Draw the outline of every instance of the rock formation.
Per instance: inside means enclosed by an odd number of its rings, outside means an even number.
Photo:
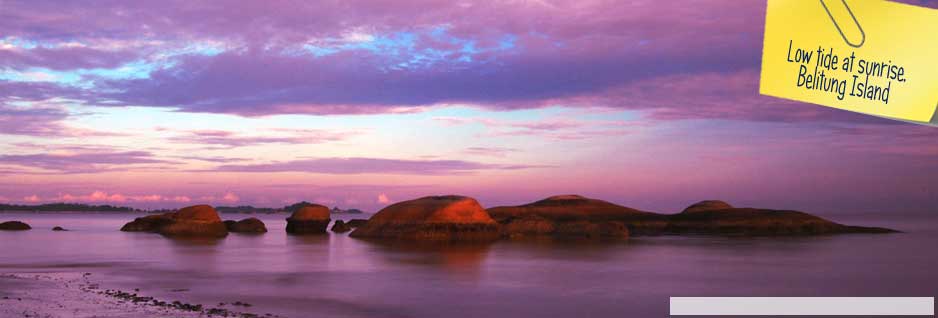
[[[892,233],[897,231],[885,228],[871,227],[850,226],[837,223],[806,213],[797,211],[748,208],[736,208],[722,201],[703,201],[692,205],[679,214],[669,216],[669,222],[666,232],[670,234],[705,234],[759,236],[792,235],[813,235],[847,233]]]
[[[252,218],[243,219],[239,221],[229,220],[224,221],[225,226],[229,232],[244,233],[266,233],[267,231],[265,224],[261,220],[252,217]]]
[[[503,233],[510,237],[539,236],[579,237],[590,238],[623,238],[633,234],[651,234],[659,232],[667,225],[665,216],[621,206],[600,200],[591,199],[576,195],[561,195],[550,197],[536,202],[519,206],[488,208],[489,214],[503,226]]]
[[[30,230],[31,228],[28,224],[18,221],[9,221],[1,223],[0,224],[0,230],[8,230],[12,231],[19,230]]]
[[[367,221],[366,219],[351,219],[345,222],[346,224],[347,225],[352,228],[356,228],[364,225],[368,222]]]
[[[347,232],[352,230],[352,227],[351,227],[346,223],[342,220],[336,220],[331,229],[334,232],[338,233],[342,233]]]
[[[229,232],[215,209],[207,205],[197,205],[184,208],[172,213],[158,214],[137,218],[133,221],[126,224],[120,229],[122,231],[154,232],[169,236],[225,237]]]
[[[56,226],[52,228],[52,231],[67,231],[67,230],[59,226]]]
[[[724,201],[716,200],[705,200],[696,203],[684,209],[682,213],[688,213],[709,211],[731,209],[734,207]]]
[[[561,195],[552,197],[526,205],[511,207],[499,207],[488,209],[489,214],[502,225],[503,233],[510,237],[537,236],[580,236],[591,237],[624,236],[623,231],[617,229],[624,225],[629,235],[675,235],[694,234],[759,236],[782,235],[812,235],[846,233],[890,233],[896,231],[883,228],[842,225],[807,213],[795,211],[746,208],[736,208],[725,202],[716,200],[701,201],[688,207],[681,213],[668,215],[640,211],[606,202],[573,195]]]
[[[475,199],[462,196],[451,195],[447,196],[432,196],[396,203],[385,208],[375,214],[363,225],[355,229],[349,236],[365,238],[442,241],[483,241],[497,239],[499,235],[498,225],[488,214]]]
[[[309,204],[300,208],[287,218],[286,232],[292,234],[324,234],[331,220],[329,208],[316,204]]]
[[[173,217],[174,213],[164,213],[162,214],[153,214],[137,218],[123,226],[120,230],[128,232],[157,232],[157,229],[171,222]]]

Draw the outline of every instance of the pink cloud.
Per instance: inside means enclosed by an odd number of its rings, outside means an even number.
[[[117,193],[110,193],[103,191],[94,191],[88,194],[72,194],[66,193],[43,200],[30,201],[35,202],[43,201],[48,202],[69,202],[92,203],[158,203],[162,202],[179,203],[184,203],[192,201],[188,196],[167,196],[156,194],[149,194],[137,195]]]
[[[358,131],[333,131],[318,129],[274,129],[272,134],[259,135],[257,134],[247,135],[236,132],[219,130],[207,130],[187,131],[183,135],[172,137],[170,140],[176,143],[191,144],[196,144],[219,145],[230,147],[238,147],[269,144],[313,144],[340,141],[362,134]]]
[[[208,171],[221,172],[251,172],[255,173],[288,172],[301,172],[327,174],[417,174],[428,175],[451,174],[459,174],[485,170],[516,170],[537,168],[544,167],[539,165],[513,164],[492,164],[461,160],[416,160],[354,157],[352,158],[326,158],[304,159],[265,163],[220,165]]]
[[[563,140],[580,140],[601,137],[620,136],[629,134],[635,129],[646,125],[645,123],[637,121],[611,120],[583,120],[560,118],[548,118],[531,121],[511,121],[482,118],[435,117],[434,120],[449,126],[472,124],[480,124],[489,129],[480,137],[533,136],[550,139]]]
[[[391,202],[391,200],[386,194],[382,193],[377,196],[377,202],[380,204],[387,204]]]
[[[168,163],[168,161],[157,159],[152,153],[144,151],[87,150],[62,153],[0,154],[0,164],[10,165],[61,173],[92,173],[113,170],[119,167],[136,166]]]
[[[251,116],[292,113],[315,114],[346,114],[408,112],[436,105],[469,104],[492,108],[538,108],[546,100],[600,94],[608,88],[668,75],[758,68],[764,3],[728,1],[670,5],[655,1],[632,1],[627,7],[616,1],[505,2],[490,4],[469,4],[443,1],[405,5],[364,2],[347,4],[323,3],[201,5],[171,1],[164,3],[105,3],[93,9],[69,3],[13,3],[4,6],[7,17],[0,26],[11,37],[43,44],[35,49],[18,49],[5,60],[18,69],[42,67],[60,70],[95,67],[116,68],[131,61],[158,64],[145,78],[89,78],[96,87],[68,94],[79,101],[110,106],[135,105],[179,108],[183,111],[229,113]],[[334,51],[319,55],[308,46]],[[120,11],[121,15],[101,14]]]
[[[463,152],[467,154],[474,155],[483,156],[500,157],[504,157],[511,153],[518,152],[519,150],[511,148],[501,147],[467,147]]]
[[[233,193],[229,192],[228,192],[220,199],[223,201],[224,201],[232,203],[237,202],[241,199],[238,196]]]

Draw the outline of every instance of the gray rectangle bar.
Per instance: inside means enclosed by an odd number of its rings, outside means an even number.
[[[934,297],[670,297],[670,315],[675,316],[683,315],[706,316],[714,315],[775,316],[830,315],[842,315],[865,316],[887,315],[934,316]]]

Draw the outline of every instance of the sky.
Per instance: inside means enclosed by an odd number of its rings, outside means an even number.
[[[57,202],[122,205],[143,208],[172,208],[196,204],[279,207],[302,200],[374,211],[396,201],[443,193],[473,196],[486,206],[523,204],[556,194],[579,194],[649,211],[676,212],[698,200],[721,199],[735,205],[830,212],[934,212],[938,199],[938,129],[758,95],[765,1],[423,1],[263,1],[251,2],[153,1],[0,1],[0,202],[31,204]]]

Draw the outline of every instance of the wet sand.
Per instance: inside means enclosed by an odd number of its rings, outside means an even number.
[[[125,291],[101,289],[91,273],[62,272],[60,273],[30,273],[0,274],[0,317],[54,317],[101,318],[172,317],[276,317],[271,315],[261,315],[224,307],[236,307],[241,305],[228,304],[211,307],[156,299],[142,295],[137,295],[135,291]]]

